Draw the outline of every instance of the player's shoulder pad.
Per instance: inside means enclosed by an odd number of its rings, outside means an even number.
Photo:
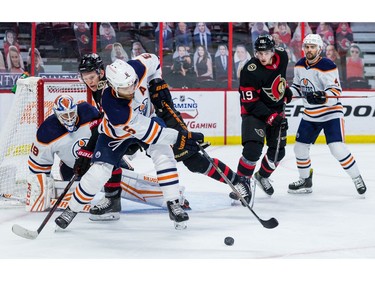
[[[60,137],[66,133],[68,133],[66,129],[59,121],[55,115],[56,114],[52,114],[44,121],[38,129],[36,135],[39,142],[47,144],[51,142]]]
[[[113,95],[112,94],[112,89],[111,87],[107,87],[104,91],[102,97],[102,103],[103,109],[108,118],[113,125],[115,125],[124,124],[128,119],[130,115],[130,111],[132,110],[130,106],[131,100],[117,98]]]
[[[141,56],[138,56],[137,59],[129,60],[127,63],[131,66],[132,66],[136,73],[139,79],[141,79],[144,75],[145,74],[148,67],[147,62],[139,58]]]
[[[304,57],[300,59],[296,62],[295,67],[297,66],[301,66],[305,67],[306,65],[306,58]]]
[[[325,57],[324,57],[314,66],[317,68],[322,71],[329,71],[334,69],[337,68],[336,64],[334,62],[329,59]]]
[[[82,102],[77,105],[78,114],[79,118],[77,126],[87,123],[100,117],[100,113],[97,109],[97,108],[87,102]]]

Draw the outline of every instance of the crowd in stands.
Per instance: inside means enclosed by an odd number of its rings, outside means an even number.
[[[211,87],[228,88],[228,78],[232,78],[231,84],[234,89],[238,86],[239,73],[244,64],[254,55],[252,44],[259,35],[271,34],[275,41],[277,46],[286,49],[289,55],[288,82],[290,83],[293,76],[293,67],[296,61],[303,57],[302,48],[301,23],[273,22],[263,22],[233,23],[233,50],[228,50],[229,31],[228,23],[188,22],[172,22],[154,23],[150,22],[130,23],[115,23],[103,22],[97,24],[97,51],[103,58],[105,64],[109,64],[116,59],[127,61],[144,52],[159,53],[160,43],[158,39],[162,38],[163,68],[164,77],[169,81],[171,87],[180,88],[192,88]],[[358,45],[353,43],[353,33],[348,22],[333,23],[319,22],[321,23],[303,23],[304,34],[313,33],[318,34],[323,38],[324,48],[322,55],[327,57],[337,64],[344,87],[347,80],[364,79],[364,65],[363,56]],[[47,44],[59,49],[58,55],[79,59],[82,55],[92,51],[93,37],[92,23],[80,22],[73,23],[37,23],[37,44],[34,51],[35,63],[34,75],[45,72],[45,66],[43,58],[48,58],[48,54],[38,49]],[[25,71],[30,71],[31,57],[31,49],[29,45],[27,56],[22,58],[17,30],[5,30],[3,39],[4,43],[0,49],[0,72],[7,73],[21,73]],[[232,73],[227,75],[231,65]]]

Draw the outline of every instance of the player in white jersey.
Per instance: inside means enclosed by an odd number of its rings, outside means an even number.
[[[28,180],[28,189],[26,201],[26,210],[31,211],[43,211],[51,207],[58,192],[58,186],[62,190],[67,185],[67,181],[72,177],[77,156],[83,153],[91,153],[81,149],[87,146],[91,142],[96,142],[95,134],[102,116],[95,107],[84,101],[76,104],[71,96],[67,95],[61,95],[54,101],[54,113],[45,120],[37,130],[36,137],[31,149],[28,162],[30,173]],[[122,197],[129,200],[154,206],[165,207],[165,205],[162,191],[156,179],[152,176],[139,174],[125,168],[119,168],[123,171],[120,186],[122,190]],[[59,170],[62,181],[55,181],[50,173],[56,157],[60,158]],[[67,202],[72,195],[70,191],[64,198],[64,200],[60,207],[66,206]],[[180,190],[181,196],[183,196],[183,189]]]
[[[165,127],[161,119],[152,116],[152,108],[147,86],[150,79],[161,78],[159,59],[156,55],[145,53],[128,63],[118,60],[106,67],[106,75],[109,87],[105,88],[102,97],[102,105],[105,117],[99,127],[100,134],[93,155],[91,167],[83,176],[70,201],[68,207],[55,221],[59,227],[66,228],[82,208],[91,201],[100,188],[110,176],[113,167],[118,166],[120,160],[130,145],[137,143],[148,146],[147,153],[151,158],[155,167],[159,184],[163,192],[169,212],[170,219],[178,224],[189,219],[188,215],[181,207],[179,201],[179,182],[176,164],[171,145],[179,148],[197,151],[199,148],[196,142],[203,142],[204,134],[184,131],[179,132]]]
[[[310,147],[316,140],[322,129],[326,138],[327,143],[332,155],[337,159],[342,167],[352,179],[359,195],[366,193],[366,186],[360,174],[356,161],[344,142],[344,120],[343,107],[340,101],[340,96],[342,92],[337,66],[330,60],[320,56],[322,51],[323,43],[319,34],[308,34],[303,41],[303,49],[305,53],[305,57],[299,60],[295,66],[293,84],[291,88],[294,96],[298,96],[303,98],[304,110],[303,116],[298,128],[294,150],[300,179],[290,184],[288,191],[290,193],[312,193],[312,179],[313,169],[311,168]]]
[[[90,219],[98,221],[103,220],[120,219],[120,212],[122,208],[121,203],[121,194],[123,194],[125,189],[129,191],[128,194],[136,198],[141,198],[146,201],[155,200],[162,200],[160,189],[155,178],[148,175],[143,176],[128,170],[121,171],[124,169],[113,167],[112,176],[104,186],[104,190],[105,196],[98,202],[90,208]],[[102,93],[107,86],[104,66],[103,61],[99,55],[95,53],[90,53],[82,56],[78,69],[81,79],[91,91],[93,99],[98,110],[103,114],[102,109]],[[156,195],[151,189],[149,193],[142,195],[136,191],[139,189],[131,189],[131,187],[124,187],[121,180],[124,173],[126,174],[126,179],[135,178],[135,182],[137,186],[142,182],[144,187],[151,187],[156,184],[159,189]],[[75,165],[79,173],[82,175],[87,171],[90,165],[91,159],[83,157],[78,158]],[[132,144],[126,152],[127,158],[134,159],[136,151],[140,149],[139,144]],[[181,200],[182,208],[189,210],[189,202],[185,199]],[[95,147],[96,140],[93,139],[94,145],[89,147],[85,146],[84,149],[93,153]],[[146,195],[149,199],[145,200]]]

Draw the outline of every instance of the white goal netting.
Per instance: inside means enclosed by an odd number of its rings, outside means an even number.
[[[45,118],[52,114],[53,103],[56,97],[62,94],[69,94],[73,97],[75,101],[86,100],[88,96],[86,86],[78,80],[48,79],[44,79],[37,77],[31,77],[24,79],[17,80],[17,89],[14,100],[0,136],[0,201],[12,201],[16,201],[11,199],[24,199],[26,194],[27,184],[26,180],[29,172],[27,162],[30,149],[35,137],[37,128]],[[9,198],[8,200],[4,200],[5,196]]]

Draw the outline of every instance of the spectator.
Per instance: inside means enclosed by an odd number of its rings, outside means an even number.
[[[165,22],[163,22],[163,36],[162,34],[163,42],[163,50],[170,51],[174,50],[173,49],[173,34],[171,29],[167,23]],[[155,35],[156,51],[160,50],[159,49],[159,32],[160,26],[159,23],[157,27],[155,30]]]
[[[90,28],[88,24],[84,22],[76,22],[73,27],[77,41],[78,45],[78,49],[81,57],[83,55],[91,52],[92,43],[92,39]]]
[[[190,88],[192,85],[192,79],[190,71],[193,66],[192,60],[186,46],[181,45],[178,46],[176,51],[173,55],[173,63],[171,67],[171,76],[172,76],[170,84],[174,87],[181,88]]]
[[[342,66],[340,57],[338,52],[335,47],[336,46],[329,44],[326,48],[325,54],[326,52],[326,57],[328,58],[335,63],[338,69],[339,73],[339,76],[342,80]]]
[[[35,67],[34,76],[38,76],[39,74],[40,73],[44,73],[44,64],[40,54],[39,50],[35,48],[34,51],[34,55]],[[30,74],[30,76],[32,72],[31,69],[32,65],[31,61],[32,59],[31,48],[29,48],[29,50],[27,60],[27,70]]]
[[[275,42],[275,47],[280,47],[286,49],[287,47],[287,45],[282,41],[279,33],[274,33],[271,35],[273,39]]]
[[[102,22],[99,28],[100,39],[101,45],[102,50],[104,50],[110,46],[109,48],[113,47],[112,46],[116,41],[116,34],[114,29],[111,24],[107,22]]]
[[[358,45],[354,44],[351,44],[349,51],[349,56],[347,57],[346,64],[346,72],[347,76],[346,76],[348,80],[351,78],[364,78],[364,64],[363,60],[361,56],[361,51]]]
[[[131,58],[132,59],[133,59],[139,55],[146,52],[143,46],[140,41],[136,41],[132,43]]]
[[[1,51],[0,52],[0,73],[6,72],[5,61],[4,62],[4,57]]]
[[[181,45],[185,46],[187,48],[187,52],[188,51],[193,48],[192,35],[185,22],[179,22],[175,31],[175,38],[176,48]]]
[[[326,50],[326,47],[329,45],[334,45],[334,37],[333,30],[329,23],[324,22],[320,22],[319,26],[317,27],[316,34],[319,34],[321,37],[323,41],[323,50]]]
[[[224,44],[220,44],[215,55],[215,77],[217,81],[221,81],[229,79],[228,78],[228,55],[229,55],[227,46]]]
[[[211,52],[212,46],[212,42],[211,33],[209,29],[204,22],[198,22],[194,30],[193,35],[194,40],[194,44],[196,48],[199,46],[204,46],[205,49],[209,52]]]
[[[353,34],[351,29],[348,23],[347,22],[343,22],[338,24],[338,26],[336,30],[336,43],[339,54],[341,58],[345,57],[353,40]]]
[[[25,72],[24,62],[23,61],[20,53],[16,46],[10,46],[8,51],[7,60],[8,72],[11,73],[21,73]]]
[[[267,35],[269,34],[269,30],[265,23],[266,22],[255,22],[251,28],[251,37],[252,43],[255,42],[258,37],[258,36],[263,35]]]
[[[212,79],[213,77],[213,68],[211,56],[208,52],[204,46],[200,45],[201,46],[198,46],[194,55],[194,69],[198,82],[203,80]]]
[[[247,51],[245,46],[241,44],[240,44],[236,46],[236,47],[234,55],[234,73],[233,77],[235,80],[239,80],[241,70],[248,60],[249,61],[251,58],[251,56],[249,52]]]
[[[299,22],[293,34],[290,46],[292,49],[297,61],[302,57],[302,38],[303,38],[307,35],[312,33],[312,30],[308,23],[303,23],[304,25],[304,33],[301,37],[301,22]]]
[[[121,43],[117,42],[115,44],[114,42],[111,52],[111,61],[113,62],[117,59],[119,59],[125,61],[125,62],[129,60],[129,58]]]
[[[5,30],[4,43],[4,53],[5,57],[7,57],[9,48],[11,46],[15,46],[18,50],[20,53],[20,47],[18,42],[16,33],[15,32],[11,30],[7,30],[6,32]]]
[[[287,23],[285,22],[277,22],[272,33],[277,34],[280,36],[280,40],[286,45],[288,46],[290,44],[291,40],[291,30]]]

